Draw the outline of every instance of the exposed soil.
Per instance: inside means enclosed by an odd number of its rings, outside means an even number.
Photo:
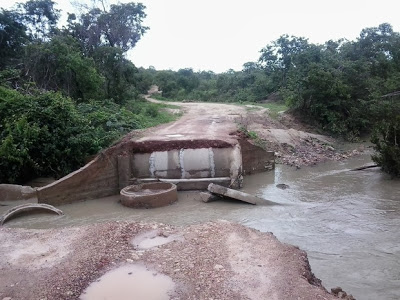
[[[257,138],[254,142],[275,153],[277,157],[276,162],[294,166],[299,168],[304,165],[313,165],[328,160],[342,160],[359,154],[365,150],[361,148],[343,152],[336,149],[336,139],[316,133],[314,128],[301,122],[301,120],[289,114],[281,113],[278,118],[271,117],[268,109],[257,105],[248,105],[244,106],[219,103],[201,103],[167,102],[178,106],[184,111],[183,117],[171,124],[164,125],[144,131],[138,141],[147,143],[154,141],[155,145],[160,141],[164,142],[170,140],[176,141],[184,140],[188,143],[196,143],[196,147],[209,147],[207,140],[214,140],[225,141],[231,144],[237,142],[239,129],[255,133]],[[172,133],[176,133],[181,137],[172,139],[167,136]],[[154,102],[162,102],[151,98],[147,96],[148,100]]]
[[[177,149],[188,149],[207,148],[211,147],[212,148],[225,148],[233,146],[226,141],[218,140],[197,139],[195,140],[187,140],[165,141],[161,142],[157,141],[135,142],[132,148],[132,153],[150,153],[156,151],[167,151]]]
[[[128,264],[141,264],[154,271],[155,275],[162,274],[169,276],[175,282],[175,291],[169,295],[171,299],[337,299],[323,288],[320,282],[311,272],[306,253],[293,246],[281,243],[270,233],[263,233],[237,224],[221,221],[181,228],[158,224],[127,223],[122,222],[93,225],[81,228],[56,229],[50,230],[0,229],[0,299],[8,297],[12,299],[78,299],[91,282],[95,281],[109,270]],[[146,243],[146,237],[151,239],[154,235],[159,239],[166,238],[166,243],[155,241]]]

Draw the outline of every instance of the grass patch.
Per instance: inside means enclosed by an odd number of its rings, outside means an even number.
[[[160,109],[166,108],[173,109],[180,109],[181,107],[177,105],[170,104],[164,103],[160,103],[156,104],[158,105]]]
[[[153,94],[152,93],[151,98],[162,101],[174,102],[178,102],[179,101],[163,97],[161,94]]]
[[[146,101],[133,101],[126,104],[125,108],[132,112],[139,121],[138,128],[144,128],[153,127],[161,124],[170,122],[175,120],[180,117],[180,115],[171,113],[166,110],[166,108],[171,109],[179,109],[179,106],[161,103],[154,103]]]
[[[260,138],[256,132],[254,131],[250,131],[242,124],[237,124],[239,125],[238,130],[244,134],[247,138],[251,139],[254,143],[256,145],[264,149],[266,149],[266,144],[264,140]]]
[[[266,103],[258,104],[258,105],[268,109],[269,110],[269,114],[272,119],[277,119],[279,115],[280,112],[288,110],[288,106],[287,106],[283,103],[273,102],[269,102],[271,103]]]
[[[237,102],[234,104],[242,106],[251,105],[253,106],[247,107],[246,108],[247,111],[255,111],[259,109],[259,107],[267,108],[269,114],[272,119],[277,119],[279,115],[279,111],[280,112],[288,110],[288,105],[287,107],[284,103],[276,102],[265,103],[245,102]]]

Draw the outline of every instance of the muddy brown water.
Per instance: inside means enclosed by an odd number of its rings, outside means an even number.
[[[118,196],[60,206],[66,215],[62,217],[51,215],[32,215],[14,219],[5,224],[9,227],[45,228],[72,226],[115,220],[123,220],[166,223],[176,225],[185,225],[220,219],[237,222],[264,232],[273,232],[281,241],[296,245],[307,251],[313,271],[328,289],[339,285],[358,299],[400,299],[400,181],[391,179],[377,169],[353,172],[350,169],[370,163],[369,155],[364,155],[342,162],[329,162],[313,167],[304,167],[299,170],[278,164],[275,171],[246,177],[243,191],[286,205],[278,206],[259,205],[255,206],[237,202],[223,201],[204,203],[195,199],[195,193],[179,192],[179,201],[167,207],[151,209],[131,209],[118,204]],[[289,185],[288,189],[282,190],[275,186],[283,183]],[[0,213],[5,211],[10,207],[0,207]]]
[[[115,269],[108,272],[101,277],[95,282],[91,283],[87,289],[83,293],[80,297],[81,300],[97,300],[101,299],[106,300],[111,300],[115,299],[122,300],[138,299],[155,300],[169,300],[174,290],[174,283],[171,278],[167,276],[148,269],[144,266],[140,265],[129,264]]]

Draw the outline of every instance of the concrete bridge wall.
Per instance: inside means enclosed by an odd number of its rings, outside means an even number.
[[[241,158],[240,147],[237,145],[230,148],[209,148],[185,149],[162,151],[156,151],[149,153],[137,153],[132,149],[118,149],[110,154],[106,152],[99,155],[92,161],[80,169],[48,185],[37,189],[38,202],[57,205],[118,194],[122,188],[126,187],[132,177],[143,178],[180,178],[185,179],[215,177],[226,177],[235,178],[239,175],[241,166]]]
[[[128,185],[133,177],[140,178],[155,178],[180,179],[185,180],[203,178],[216,178],[229,177],[233,186],[238,185],[241,181],[237,179],[244,173],[242,169],[252,171],[269,169],[273,167],[273,155],[260,148],[250,144],[245,144],[246,156],[242,155],[240,144],[221,147],[195,148],[181,148],[175,149],[169,148],[152,151],[144,147],[140,152],[134,143],[115,146],[98,155],[95,159],[80,169],[46,186],[37,189],[38,202],[57,205],[90,199],[105,197],[118,194],[120,190]],[[251,159],[246,158],[251,154]]]
[[[37,189],[38,203],[45,203],[53,205],[57,205],[75,202],[89,199],[93,199],[118,194],[120,190],[116,157],[107,157],[103,155],[99,155],[92,161],[80,169],[46,186]]]
[[[275,153],[272,151],[267,151],[260,147],[251,143],[245,139],[240,139],[239,142],[241,148],[243,169],[243,175],[247,175],[272,170],[275,168]]]

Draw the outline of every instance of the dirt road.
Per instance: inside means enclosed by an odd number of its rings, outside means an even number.
[[[147,95],[146,99],[151,102],[172,104],[178,106],[183,111],[183,116],[175,122],[150,129],[140,141],[156,140],[215,139],[236,143],[235,134],[240,130],[256,136],[255,143],[260,144],[268,151],[275,151],[278,163],[288,164],[299,168],[304,165],[313,165],[328,160],[341,160],[363,152],[363,148],[344,152],[340,152],[335,149],[335,140],[327,136],[304,131],[307,127],[288,114],[282,113],[277,118],[273,118],[267,108],[255,105],[240,105],[219,103],[169,102],[156,100]]]
[[[233,105],[213,103],[193,103],[171,102],[166,103],[179,106],[184,115],[171,124],[162,125],[156,128],[150,129],[151,134],[146,133],[146,136],[139,141],[154,140],[189,139],[206,139],[213,140],[217,139],[230,142],[236,141],[230,134],[236,132],[241,118],[247,115],[245,107]],[[165,103],[149,97],[146,97],[148,101],[159,103]]]
[[[152,274],[140,288],[142,295],[149,295],[162,288],[157,286],[158,276],[169,278],[173,284],[171,290],[166,290],[163,298],[137,298],[141,299],[224,299],[228,300],[237,299],[337,299],[321,286],[320,282],[311,272],[306,253],[293,246],[281,243],[271,233],[263,233],[237,224],[221,221],[182,228],[159,224],[121,223],[98,224],[82,228],[72,228],[48,230],[0,229],[0,299],[58,299],[78,299],[91,282],[95,282],[109,270],[122,266],[143,267]],[[118,288],[119,298],[113,297],[113,290],[122,280],[130,280],[127,272],[102,293],[115,300],[134,299],[140,291],[129,291],[129,284]],[[85,299],[96,299],[90,290],[86,290]],[[92,289],[101,288],[102,279]],[[136,279],[133,275],[130,282],[134,284]]]

